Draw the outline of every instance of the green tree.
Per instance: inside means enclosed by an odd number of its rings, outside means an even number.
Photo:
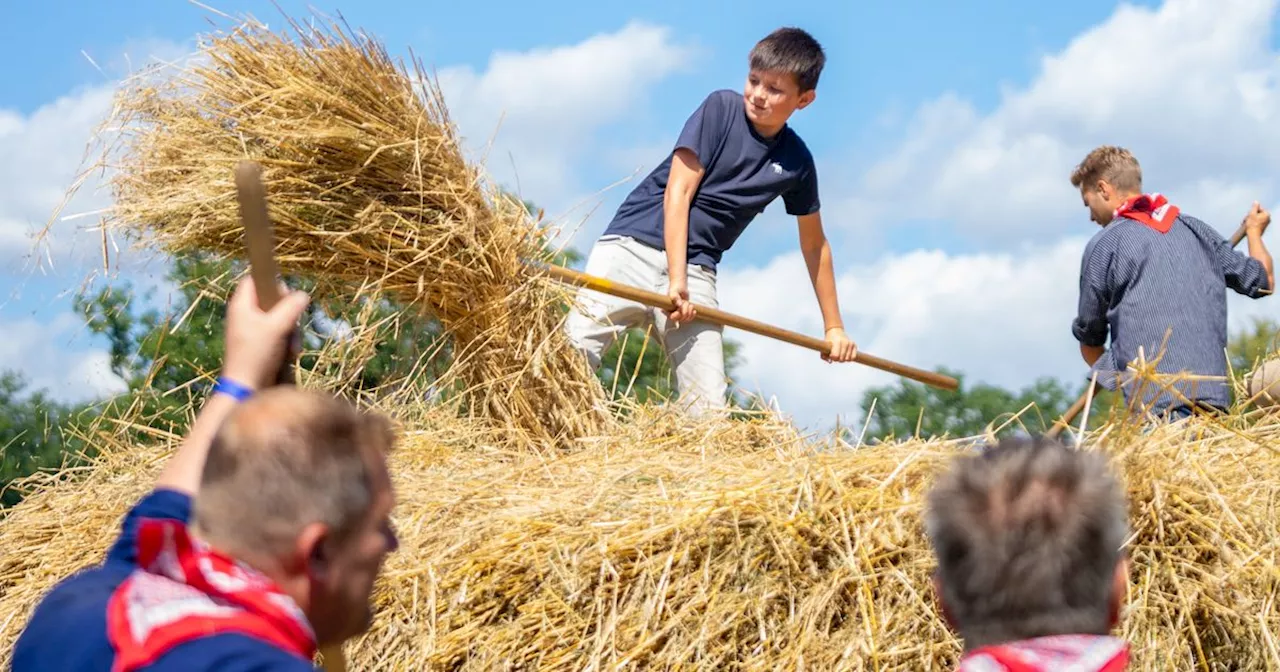
[[[1237,376],[1245,375],[1276,350],[1280,340],[1280,323],[1270,319],[1254,317],[1249,326],[1236,333],[1229,341],[1227,351],[1228,359],[1233,373]]]
[[[1083,390],[1083,386],[1074,390],[1053,378],[1040,378],[1018,392],[987,384],[967,385],[963,374],[943,367],[940,372],[958,379],[960,385],[956,391],[944,390],[902,378],[897,384],[869,389],[864,393],[861,404],[864,415],[868,417],[865,440],[890,440],[914,437],[947,436],[954,438],[978,435],[990,425],[995,429],[1007,424],[998,434],[1021,431],[1032,432],[1044,431],[1064,412]],[[1012,422],[1006,422],[1030,404],[1035,404]],[[862,428],[848,430],[859,434]]]
[[[0,375],[0,508],[11,506],[21,500],[21,493],[9,486],[14,479],[29,475],[40,469],[59,467],[77,451],[71,450],[71,443],[64,436],[62,428],[73,411],[71,406],[57,402],[40,391],[31,392],[26,381],[20,374],[3,371]]]

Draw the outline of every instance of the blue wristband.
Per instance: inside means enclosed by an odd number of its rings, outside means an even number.
[[[252,396],[253,392],[252,390],[229,379],[224,377],[219,377],[212,389],[213,394],[221,393],[226,394],[242,402]]]

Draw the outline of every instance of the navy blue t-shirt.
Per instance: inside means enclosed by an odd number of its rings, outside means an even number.
[[[622,203],[604,234],[628,236],[661,250],[665,250],[663,201],[674,150],[685,147],[696,154],[705,172],[690,208],[687,262],[714,270],[724,252],[730,248],[749,223],[775,199],[782,196],[788,215],[798,216],[816,213],[820,207],[817,175],[814,161],[806,145],[788,125],[770,140],[760,136],[746,115],[742,93],[724,89],[711,94],[687,120],[673,152],[638,185]]]
[[[191,499],[182,493],[164,489],[154,491],[137,503],[125,518],[121,534],[111,548],[103,564],[80,572],[59,583],[39,604],[13,649],[12,672],[71,670],[90,672],[110,672],[115,656],[107,634],[106,613],[111,595],[136,567],[136,536],[141,518],[168,519],[189,523]],[[229,633],[201,638],[176,646],[151,665],[143,668],[147,672],[211,672],[215,670],[233,672],[317,672],[313,664],[248,635]]]

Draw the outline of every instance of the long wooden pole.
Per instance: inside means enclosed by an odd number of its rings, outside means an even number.
[[[1091,381],[1090,385],[1066,411],[1060,420],[1044,433],[1047,438],[1055,438],[1068,426],[1072,423],[1075,418],[1083,409],[1091,395],[1096,393],[1102,387]],[[1229,240],[1231,246],[1233,250],[1247,234],[1246,222],[1242,222]]]
[[[265,188],[261,180],[261,167],[253,162],[245,161],[236,166],[235,177],[242,221],[245,231],[245,244],[260,308],[265,311],[271,309],[281,298],[277,284],[278,269],[274,256],[274,239],[268,215]],[[347,668],[345,656],[340,643],[323,647],[320,652],[326,672],[346,672]],[[294,385],[293,367],[287,353],[277,377],[277,384]]]
[[[673,310],[675,305],[668,296],[583,273],[552,264],[538,265],[552,276],[567,283],[641,303],[654,308]],[[709,307],[695,304],[696,318],[724,326],[737,328],[826,354],[830,354],[830,346],[826,341]],[[909,366],[877,357],[859,350],[853,361],[936,387],[953,391],[958,389],[958,382],[955,378]]]

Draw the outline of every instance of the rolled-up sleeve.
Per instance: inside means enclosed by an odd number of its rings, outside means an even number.
[[[1090,241],[1084,252],[1081,265],[1079,288],[1080,292],[1077,313],[1072,323],[1072,335],[1083,345],[1098,347],[1106,346],[1109,330],[1107,313],[1112,293],[1110,282],[1110,270],[1113,252],[1106,238],[1100,237]]]
[[[1259,298],[1270,289],[1266,271],[1261,262],[1254,258],[1231,248],[1228,241],[1223,241],[1217,248],[1217,256],[1223,272],[1224,281],[1227,286],[1238,293],[1251,298]]]

